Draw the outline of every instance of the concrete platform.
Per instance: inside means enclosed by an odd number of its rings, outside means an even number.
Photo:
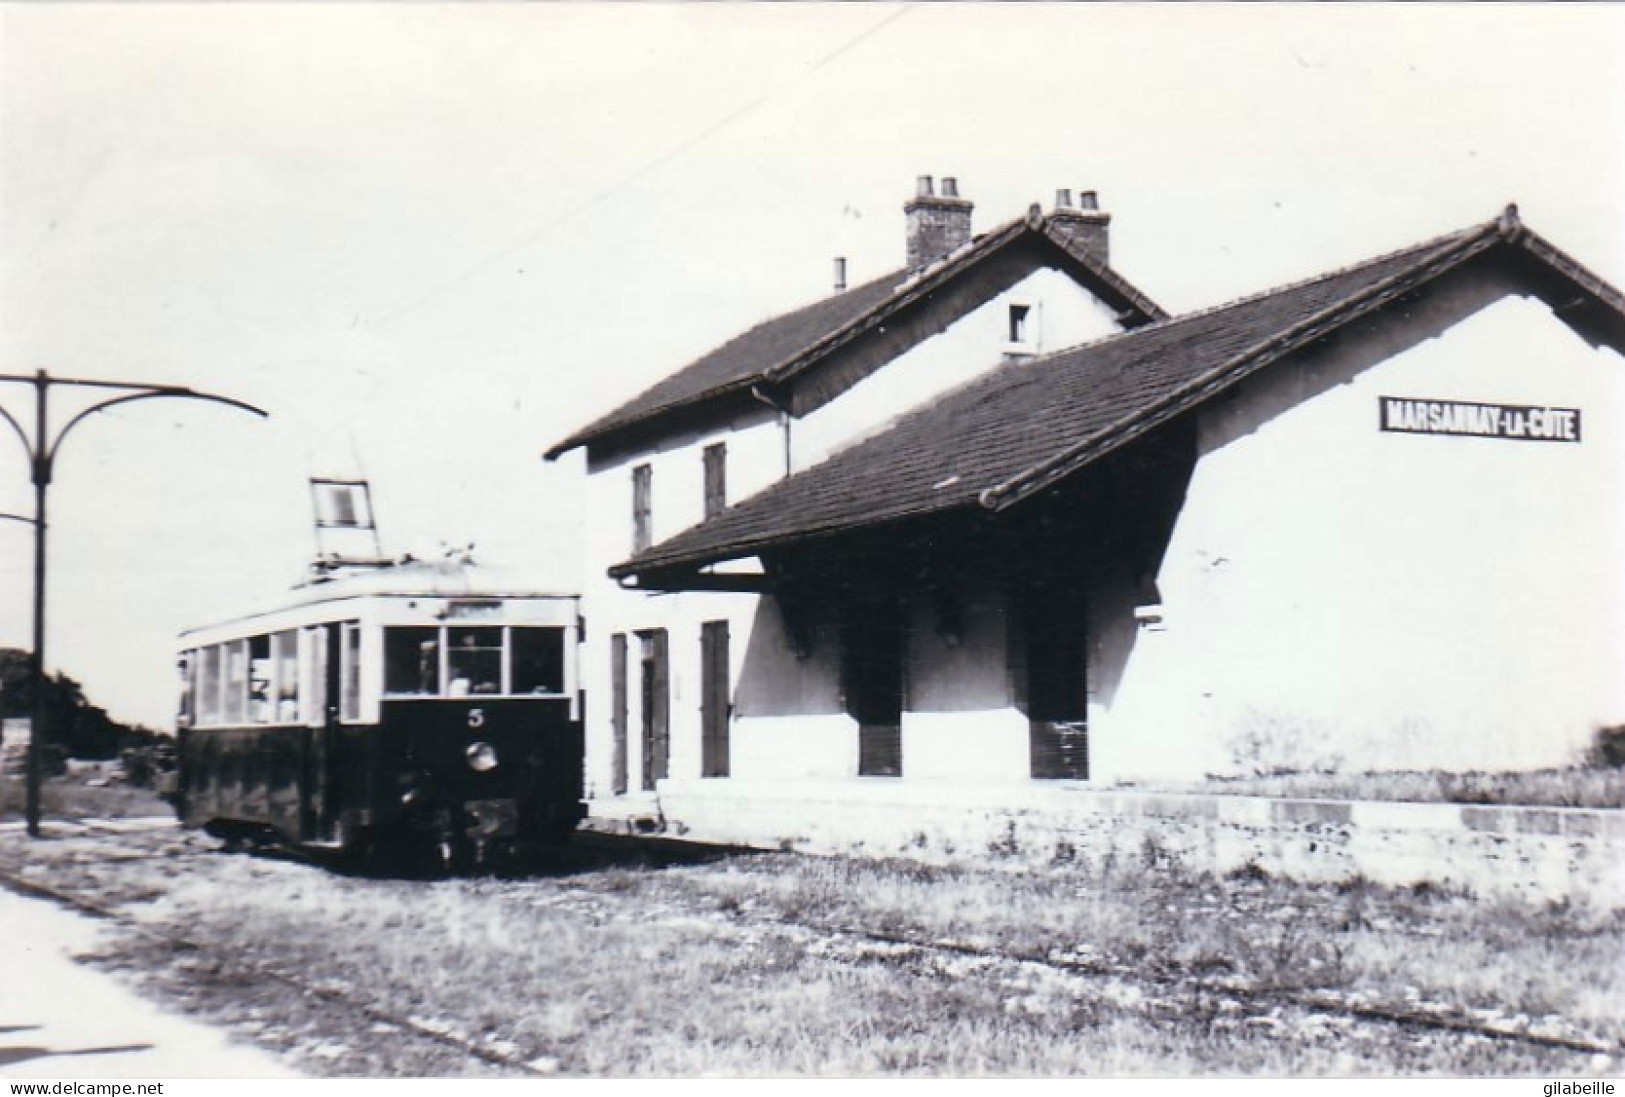
[[[231,1042],[224,1033],[164,1010],[133,993],[112,977],[75,961],[73,956],[95,949],[103,929],[96,921],[51,902],[0,891],[0,1078],[80,1079],[287,1078],[300,1076],[263,1050]]]

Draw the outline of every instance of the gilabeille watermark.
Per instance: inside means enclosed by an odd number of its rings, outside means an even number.
[[[1597,1081],[1595,1082],[1558,1082],[1546,1083],[1543,1088],[1544,1097],[1581,1097],[1581,1095],[1592,1095],[1592,1097],[1611,1097],[1615,1092],[1614,1082]]]

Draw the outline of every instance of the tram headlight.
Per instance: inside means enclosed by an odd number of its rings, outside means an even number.
[[[466,756],[469,767],[476,772],[484,773],[496,768],[499,763],[498,755],[494,747],[484,742],[475,742],[466,749]]]

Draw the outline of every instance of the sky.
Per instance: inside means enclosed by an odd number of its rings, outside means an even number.
[[[1113,265],[1171,312],[1213,304],[1486,220],[1515,200],[1526,223],[1617,286],[1625,279],[1625,5],[470,4],[0,4],[0,372],[182,384],[250,402],[271,412],[265,421],[205,403],[149,401],[87,418],[63,446],[51,495],[48,660],[119,718],[170,726],[176,633],[266,602],[298,580],[313,550],[307,479],[314,475],[367,476],[387,551],[424,553],[474,543],[478,559],[524,571],[538,589],[577,590],[589,565],[576,550],[580,454],[544,464],[547,446],[750,324],[828,293],[833,256],[848,256],[852,285],[902,265],[904,204],[918,175],[957,176],[983,231],[1066,189],[1095,190],[1112,216]],[[30,630],[31,529],[0,520],[0,646],[27,646]],[[31,512],[24,449],[0,430],[0,512]],[[0,384],[0,407],[30,423],[30,389]],[[56,389],[59,425],[84,395]]]

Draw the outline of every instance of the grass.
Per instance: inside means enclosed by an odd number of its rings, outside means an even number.
[[[1507,773],[1479,772],[1404,771],[1352,774],[1328,774],[1305,772],[1253,777],[1213,778],[1198,784],[1177,786],[1177,791],[1268,797],[1485,804],[1613,809],[1625,807],[1625,768],[1576,767]],[[1126,788],[1168,790],[1175,786],[1134,784]]]
[[[174,815],[174,809],[150,790],[127,785],[89,786],[80,779],[65,776],[47,778],[41,782],[41,816],[45,819],[131,818],[136,817]],[[0,776],[0,821],[24,818],[26,803],[25,780],[19,776]]]
[[[105,961],[244,1036],[287,1051],[312,1073],[437,1075],[489,1069],[232,965],[293,970],[354,997],[540,1058],[563,1073],[586,1075],[927,1075],[1568,1073],[1587,1069],[1587,1057],[1454,1034],[1368,1023],[1240,990],[1299,989],[1403,1006],[1422,1004],[1610,1040],[1625,1039],[1625,978],[1617,962],[1625,937],[1622,915],[1573,905],[1530,910],[1429,891],[1296,886],[1255,871],[1218,878],[1187,872],[1167,857],[1040,873],[936,869],[909,862],[858,862],[778,853],[713,857],[652,867],[578,850],[567,873],[547,878],[421,882],[347,878],[293,863],[212,853],[203,838],[166,829],[28,843],[17,833],[0,834],[0,861],[22,863],[61,886],[87,890],[152,924],[209,943],[209,954],[178,952],[132,936],[108,943]],[[862,934],[983,946],[994,954],[915,947]],[[1020,957],[1071,957],[1102,973],[1086,976]]]
[[[780,871],[761,859],[646,882],[645,894],[684,893],[694,902],[706,901],[834,926],[850,925],[1037,956],[1072,958],[1098,968],[1174,980],[1219,977],[1250,988],[1325,988],[1399,1006],[1416,1001],[1439,1001],[1461,1008],[1535,1016],[1555,1013],[1611,1039],[1625,1039],[1619,1008],[1625,1001],[1625,974],[1616,962],[1625,945],[1625,913],[1572,905],[1532,908],[1420,890],[1383,888],[1363,881],[1337,886],[1309,886],[1274,880],[1255,870],[1221,878],[1183,871],[1176,863],[1109,865],[1101,871],[1022,875],[928,868],[912,864],[800,859]]]

